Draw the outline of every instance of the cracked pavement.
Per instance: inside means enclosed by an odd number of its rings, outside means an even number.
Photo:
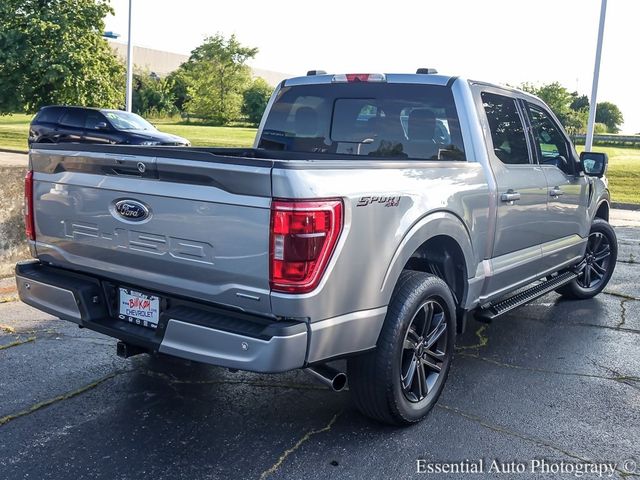
[[[15,301],[8,279],[0,284],[0,479],[211,479],[234,478],[278,479],[371,478],[408,478],[417,476],[415,460],[440,461],[528,461],[538,457],[553,461],[617,461],[616,477],[624,477],[620,464],[630,458],[640,463],[640,242],[640,224],[619,222],[616,228],[620,243],[620,261],[606,292],[589,301],[566,301],[551,293],[487,325],[473,322],[458,340],[457,354],[441,400],[423,423],[403,430],[375,424],[360,415],[350,403],[348,392],[332,393],[299,370],[277,376],[238,372],[166,358],[142,356],[124,360],[115,356],[115,340],[76,327]],[[550,474],[539,478],[560,478]]]

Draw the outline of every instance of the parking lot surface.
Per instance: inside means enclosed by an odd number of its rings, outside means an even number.
[[[350,403],[348,392],[333,393],[300,371],[279,375],[257,375],[146,355],[124,360],[115,356],[115,341],[44,314],[16,301],[10,278],[0,283],[0,479],[242,479],[407,478],[431,476],[417,474],[417,459],[433,462],[478,462],[527,463],[534,459],[556,462],[615,462],[615,477],[624,477],[640,459],[640,230],[635,218],[622,216],[616,222],[620,245],[619,262],[606,292],[589,301],[566,301],[552,293],[487,325],[473,322],[458,340],[457,354],[443,396],[425,421],[412,427],[400,429],[379,425],[361,416]],[[562,474],[526,471],[525,478],[563,478]],[[515,475],[486,472],[481,478],[511,478]],[[581,478],[598,478],[593,473]]]

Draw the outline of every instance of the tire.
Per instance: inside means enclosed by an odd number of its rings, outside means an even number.
[[[568,299],[586,299],[594,297],[606,287],[614,271],[617,259],[618,248],[616,234],[612,227],[604,219],[596,218],[591,226],[584,258],[577,266],[579,273],[578,277],[555,291]]]
[[[442,279],[422,272],[403,271],[395,288],[375,350],[362,355],[349,358],[347,365],[350,392],[357,408],[366,416],[381,422],[394,425],[408,425],[422,420],[435,404],[444,386],[453,357],[456,333],[456,308],[450,289]]]

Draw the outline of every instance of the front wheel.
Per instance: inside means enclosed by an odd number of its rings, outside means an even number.
[[[350,392],[357,407],[365,415],[381,422],[397,425],[407,425],[421,420],[435,404],[442,390],[450,368],[454,350],[456,327],[454,299],[447,285],[441,278],[420,272],[406,271],[401,275],[391,300],[385,321],[375,351],[350,358],[347,365],[348,369]]]
[[[595,218],[587,240],[585,255],[576,268],[578,276],[568,284],[558,289],[557,292],[567,298],[578,299],[586,299],[591,298],[600,293],[607,285],[612,275],[616,265],[618,248],[616,234],[612,227],[603,219]]]

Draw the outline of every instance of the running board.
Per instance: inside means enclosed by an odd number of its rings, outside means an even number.
[[[476,311],[475,318],[480,321],[488,322],[499,316],[511,311],[560,287],[570,282],[578,276],[575,272],[568,271],[543,282],[535,285],[510,297],[495,303],[488,303],[484,305]]]

